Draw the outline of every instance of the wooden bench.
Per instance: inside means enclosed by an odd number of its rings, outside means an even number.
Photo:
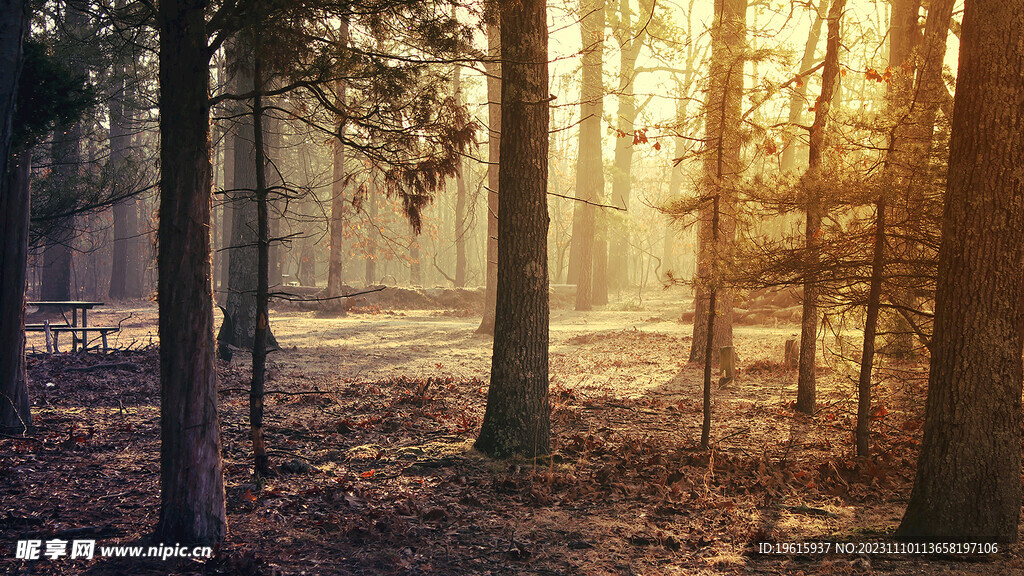
[[[42,324],[29,324],[24,327],[27,332],[44,332],[46,336],[46,346],[48,352],[52,351],[59,353],[59,333],[72,333],[72,350],[76,351],[79,341],[83,349],[87,349],[89,344],[88,332],[99,332],[104,353],[108,351],[107,334],[118,332],[120,328],[116,326],[73,326],[66,324],[54,324],[44,323]]]

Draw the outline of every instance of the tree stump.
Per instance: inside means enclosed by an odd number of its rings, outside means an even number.
[[[734,347],[730,346],[720,348],[720,365],[722,372],[722,376],[720,380],[720,384],[724,384],[730,382],[734,379],[735,371],[736,357]]]
[[[784,363],[785,367],[792,369],[796,369],[798,367],[800,350],[798,341],[794,339],[790,339],[785,342]]]

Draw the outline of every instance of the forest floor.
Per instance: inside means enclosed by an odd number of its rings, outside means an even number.
[[[953,555],[884,553],[909,497],[920,436],[925,383],[921,364],[893,365],[876,390],[871,457],[853,458],[854,364],[821,357],[818,384],[819,411],[811,418],[793,413],[796,374],[781,364],[784,342],[800,330],[787,322],[735,327],[740,372],[732,383],[714,387],[713,450],[699,451],[702,370],[687,363],[692,325],[679,322],[683,293],[673,290],[586,314],[555,308],[551,323],[551,384],[553,455],[540,461],[492,462],[471,449],[485,408],[491,339],[474,333],[481,318],[465,310],[363,310],[338,318],[285,306],[272,313],[272,327],[283,349],[271,355],[268,390],[266,427],[274,475],[259,482],[253,480],[247,421],[249,358],[242,353],[218,368],[230,538],[209,561],[110,558],[15,560],[16,540],[95,539],[98,546],[144,544],[159,515],[159,395],[155,305],[144,301],[108,307],[89,315],[95,325],[121,323],[120,350],[106,354],[33,354],[28,361],[37,434],[27,439],[0,438],[0,574],[312,574],[644,574],[1024,574],[1024,550],[1015,544],[995,554]],[[760,554],[758,543],[824,542],[834,546],[828,554]],[[854,553],[835,553],[835,544],[853,544]],[[855,335],[847,334],[838,347],[846,347]]]

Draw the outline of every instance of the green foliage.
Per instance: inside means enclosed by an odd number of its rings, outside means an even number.
[[[14,121],[14,139],[15,149],[21,150],[33,147],[57,126],[73,124],[96,104],[96,96],[92,86],[88,84],[85,75],[73,73],[66,65],[48,52],[46,45],[29,39],[24,45],[23,68],[19,85],[17,106]]]

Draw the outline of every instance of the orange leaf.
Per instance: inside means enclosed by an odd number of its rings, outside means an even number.
[[[374,476],[375,475],[375,471],[376,470],[372,469],[370,470],[362,473],[361,476],[363,478],[370,478]]]

